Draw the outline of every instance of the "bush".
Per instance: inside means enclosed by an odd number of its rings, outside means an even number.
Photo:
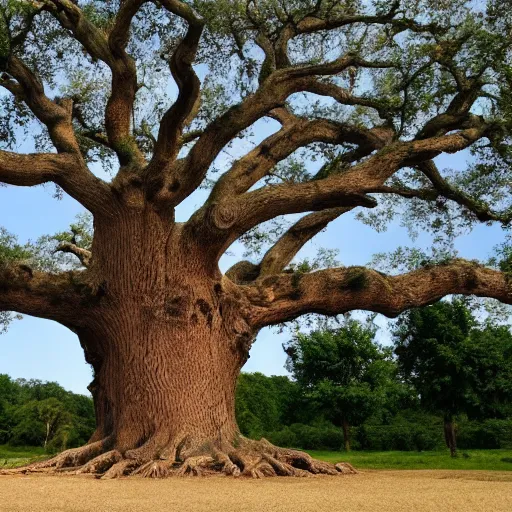
[[[277,431],[268,433],[264,436],[274,444],[285,447],[290,447],[314,450],[339,450],[343,443],[343,436],[341,431],[335,427],[329,424],[315,425],[308,425],[296,423]]]
[[[512,448],[512,420],[502,420],[490,419],[482,422],[470,421],[463,421],[458,424],[458,430],[457,443],[460,449],[487,449]]]
[[[398,450],[396,451],[416,451],[433,450],[445,446],[439,429],[411,423],[402,423],[404,424],[380,425],[364,425],[354,430],[353,438],[358,441],[360,448],[364,450],[379,451]],[[354,449],[357,446],[353,444]]]

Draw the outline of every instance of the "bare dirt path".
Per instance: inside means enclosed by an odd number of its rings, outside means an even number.
[[[59,476],[0,476],[0,512],[118,512],[150,512],[181,510],[217,512],[253,512],[309,511],[322,512],[344,511],[359,512],[426,512],[443,510],[471,512],[512,512],[512,472],[454,471],[367,471],[355,476],[296,478],[273,478],[261,480],[234,479],[221,477],[203,478],[173,478],[165,480],[132,479],[103,481],[87,477]]]

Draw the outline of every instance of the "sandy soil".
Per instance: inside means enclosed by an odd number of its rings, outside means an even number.
[[[90,512],[130,512],[187,510],[195,512],[238,511],[278,512],[285,511],[345,512],[416,512],[448,510],[452,512],[512,512],[512,472],[448,471],[368,471],[355,476],[319,477],[306,479],[288,478],[273,478],[261,480],[234,479],[221,477],[203,478],[175,478],[160,480],[131,479],[104,481],[87,477],[65,476],[0,476],[0,511],[17,512]]]

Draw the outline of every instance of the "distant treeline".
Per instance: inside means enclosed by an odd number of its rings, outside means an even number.
[[[92,398],[67,391],[56,382],[43,382],[39,380],[11,379],[8,375],[0,374],[0,444],[36,446],[43,446],[49,451],[56,451],[68,447],[80,446],[86,443],[95,429],[95,417]]]
[[[298,384],[285,376],[266,376],[260,373],[242,373],[239,379],[236,406],[238,423],[242,433],[251,438],[266,438],[275,445],[308,449],[341,450],[344,446],[343,430],[322,416],[315,402],[302,392]],[[355,450],[403,450],[408,451],[446,449],[443,433],[443,416],[430,414],[422,410],[419,399],[413,396],[403,397],[402,402],[394,400],[375,409],[373,415],[360,425],[350,427],[351,448]],[[478,420],[469,419],[465,414],[456,418],[459,449],[496,448],[512,448],[512,419],[483,418]]]
[[[0,444],[45,446],[49,452],[85,444],[94,431],[95,425],[93,403],[90,397],[67,391],[55,382],[42,382],[38,380],[12,379],[8,376],[0,374]],[[321,449],[338,450],[343,449],[344,441],[342,430],[323,417],[312,400],[302,392],[298,384],[285,376],[266,376],[260,373],[241,373],[237,390],[236,412],[238,423],[243,434],[252,438],[265,437],[276,445],[308,449]],[[361,425],[350,428],[351,448],[357,450],[431,450],[446,447],[442,432],[443,417],[422,412],[419,402],[408,396],[404,401],[385,404]],[[457,418],[458,442],[460,448],[512,448],[512,419],[487,419],[472,421],[464,416]]]

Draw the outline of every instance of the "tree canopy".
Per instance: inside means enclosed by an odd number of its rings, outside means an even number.
[[[506,1],[383,1],[280,0],[188,1],[2,0],[0,21],[1,117],[0,182],[25,187],[53,181],[58,193],[67,192],[95,215],[113,215],[117,198],[135,206],[143,200],[172,219],[174,208],[200,186],[212,189],[207,202],[185,223],[186,229],[210,239],[211,257],[217,260],[235,240],[245,242],[255,259],[235,265],[227,274],[235,283],[248,285],[245,293],[256,306],[252,321],[258,328],[312,312],[334,314],[353,309],[368,309],[393,316],[404,309],[455,292],[487,295],[509,302],[508,284],[501,274],[475,263],[452,258],[450,243],[459,232],[478,223],[501,223],[506,230],[510,221],[511,37],[511,17]],[[436,234],[437,250],[414,261],[412,273],[395,277],[383,276],[367,268],[327,270],[297,277],[284,273],[302,246],[333,220],[357,208],[359,218],[379,229],[397,214],[413,230],[423,229]],[[90,265],[91,238],[81,239],[73,232],[50,240],[52,249],[76,255],[80,266]],[[41,252],[18,247],[9,234],[3,233],[1,259],[40,261]],[[6,292],[1,306],[4,321],[9,309],[50,317],[47,307],[10,299]],[[436,156],[461,152],[469,156],[465,169],[438,169]],[[25,281],[26,273],[20,268],[5,272],[2,281]],[[268,133],[260,142],[251,136],[254,127],[265,120]],[[114,174],[111,183],[95,177],[101,168]],[[44,294],[46,278],[41,276],[33,292]],[[20,140],[33,153],[14,153]],[[308,213],[293,224],[286,219],[299,213]],[[248,144],[254,147],[244,155],[239,151]],[[322,264],[299,266],[310,271]],[[70,259],[56,261],[61,270]],[[333,291],[319,298],[319,289]]]
[[[510,186],[512,110],[512,15],[507,0],[343,0],[0,0],[0,183],[13,186],[55,185],[55,195],[68,194],[90,213],[65,232],[24,245],[9,233],[0,232],[0,320],[9,322],[11,311],[57,321],[76,333],[95,374],[91,387],[98,423],[92,442],[82,450],[45,463],[47,468],[87,463],[83,471],[100,472],[108,468],[108,477],[140,470],[145,476],[165,476],[176,470],[171,461],[180,459],[180,473],[200,472],[195,454],[205,455],[204,465],[231,475],[298,475],[304,470],[334,474],[351,468],[325,464],[299,452],[278,450],[243,440],[235,421],[235,380],[260,329],[311,314],[334,316],[361,309],[393,317],[451,294],[490,297],[511,305],[510,248],[505,240],[512,216]],[[397,218],[414,233],[425,230],[435,238],[431,255],[400,247],[391,257],[391,264],[406,267],[402,273],[384,273],[370,266],[339,267],[329,250],[308,261],[299,260],[299,250],[335,219],[350,214],[380,230]],[[455,236],[481,223],[502,225],[505,243],[488,262],[461,260],[452,248]],[[222,272],[218,261],[237,240],[247,245],[249,258]],[[187,219],[178,218],[178,208],[200,188],[204,200]],[[468,160],[461,170],[459,158],[442,168],[456,153]]]

